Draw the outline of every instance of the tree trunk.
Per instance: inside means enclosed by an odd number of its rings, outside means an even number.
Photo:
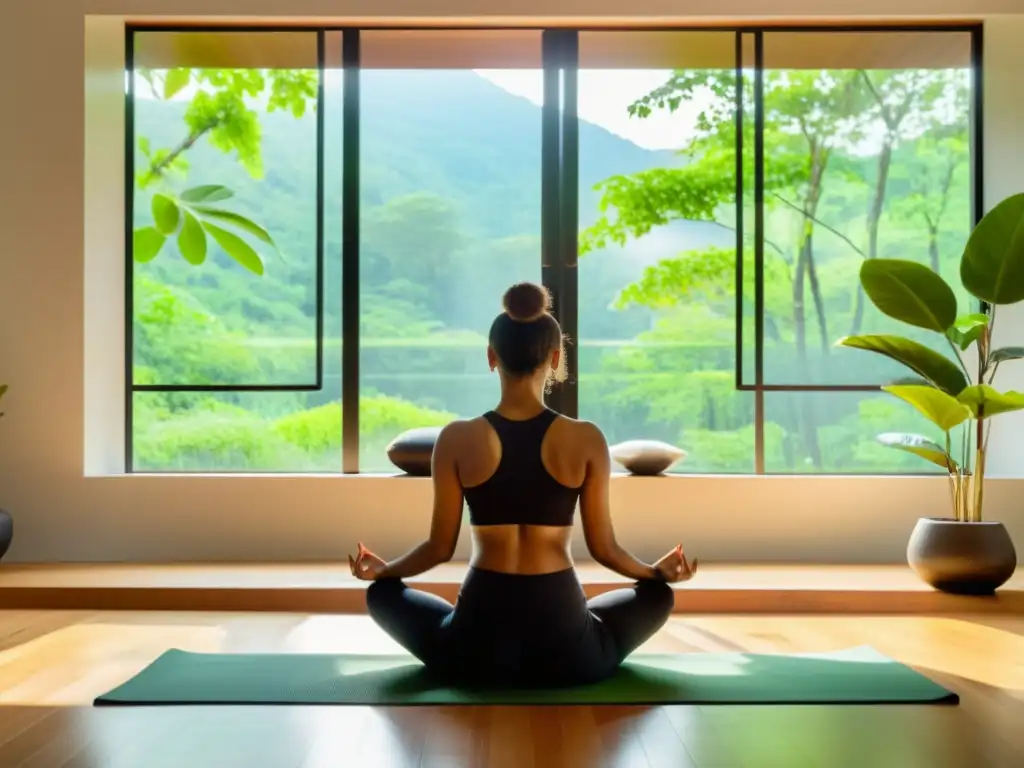
[[[867,222],[869,245],[867,257],[871,259],[877,258],[878,252],[878,236],[881,216],[887,189],[887,182],[892,160],[892,138],[887,136],[878,159],[876,183]],[[854,315],[848,335],[853,336],[859,334],[861,329],[865,307],[865,295],[862,286],[858,283],[856,293]]]
[[[793,284],[794,324],[798,359],[806,380],[809,373],[807,365],[806,325],[804,295],[804,282],[805,274],[809,278],[819,329],[822,334],[823,348],[827,343],[827,320],[813,259],[813,236],[814,222],[820,197],[822,181],[828,158],[827,152],[822,151],[815,145],[811,146],[812,167],[808,190],[804,201],[803,234]],[[816,419],[812,399],[802,397],[802,418],[798,418],[802,438],[809,456],[817,469],[822,469],[822,457],[818,441]]]
[[[929,253],[931,268],[937,274],[941,274],[940,269],[940,259],[938,243],[938,227],[929,223],[928,229],[929,233]]]

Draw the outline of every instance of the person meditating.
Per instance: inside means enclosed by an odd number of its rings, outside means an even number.
[[[638,560],[616,542],[609,509],[610,456],[605,437],[594,424],[562,417],[543,404],[551,380],[564,380],[563,334],[550,309],[550,296],[544,287],[520,282],[503,295],[504,310],[494,321],[489,332],[488,363],[500,375],[501,397],[497,408],[481,417],[451,423],[440,432],[432,456],[434,503],[429,538],[404,556],[387,563],[359,543],[356,556],[349,556],[350,569],[357,578],[373,581],[366,593],[370,617],[442,681],[454,684],[515,688],[560,687],[596,682],[612,675],[625,658],[667,622],[674,604],[671,583],[689,580],[697,572],[697,560],[689,563],[678,545],[653,565]],[[459,535],[464,501],[468,504],[473,543],[472,559],[455,606],[432,594],[410,588],[403,581],[452,558]],[[597,562],[637,583],[587,601],[570,556],[570,538],[578,501],[588,550]]]

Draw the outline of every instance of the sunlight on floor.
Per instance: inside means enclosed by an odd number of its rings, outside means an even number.
[[[170,648],[201,652],[215,652],[221,650],[226,633],[222,627],[201,625],[94,623],[65,627],[0,652],[0,705],[53,706],[91,705],[95,696],[127,680]]]
[[[303,621],[286,636],[281,651],[291,653],[330,653],[375,654],[385,655],[406,653],[403,648],[365,616],[349,615],[337,616],[313,616]]]
[[[889,657],[927,672],[931,670],[1009,691],[1024,691],[1024,635],[988,624],[983,620],[937,617],[913,617],[781,616],[747,617],[716,617],[673,618],[666,630],[679,641],[698,639],[679,651],[693,650],[723,652],[742,646],[754,652],[789,653],[836,651],[862,645],[869,645]],[[799,621],[801,629],[797,637],[792,634],[793,621]],[[1007,659],[1021,660],[1015,664],[1008,664]]]

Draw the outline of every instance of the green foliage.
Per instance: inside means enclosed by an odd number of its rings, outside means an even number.
[[[142,227],[135,230],[133,234],[133,256],[136,261],[142,263],[148,262],[155,258],[166,240],[166,236],[154,227]]]
[[[944,432],[948,432],[971,417],[971,410],[959,400],[939,389],[926,385],[893,385],[882,387],[883,390],[910,404]]]
[[[364,470],[388,469],[383,446],[401,430],[474,414],[493,404],[495,382],[483,366],[485,335],[503,289],[514,280],[540,277],[536,107],[492,87],[472,73],[365,73],[362,93],[364,129],[360,276],[361,392],[360,463]],[[735,72],[672,72],[651,110],[674,108],[701,92],[696,134],[677,157],[641,149],[585,122],[581,124],[581,248],[588,253],[580,268],[580,410],[616,440],[646,436],[677,443],[691,454],[682,471],[749,472],[753,469],[753,396],[735,390]],[[168,101],[147,102],[136,117],[142,182],[135,224],[162,237],[154,252],[175,247],[182,257],[138,265],[137,276],[170,289],[170,297],[146,288],[137,293],[135,377],[137,382],[305,382],[312,379],[315,297],[312,201],[316,170],[310,147],[314,115],[295,120],[291,110],[265,114],[269,86],[243,101],[258,114],[254,125],[238,120],[241,152],[214,142],[191,104],[198,77],[194,70]],[[825,73],[769,73],[766,79],[765,362],[793,380],[808,381],[814,370],[839,371],[857,354],[831,351],[831,328],[850,324],[853,278],[868,247],[861,236],[878,179],[877,160],[854,147],[881,111],[861,78]],[[340,277],[340,183],[330,177],[339,149],[328,136],[325,210],[326,294],[325,385],[324,392],[225,395],[214,398],[176,393],[136,395],[136,445],[155,469],[337,470],[340,459]],[[923,115],[901,123],[879,227],[879,254],[926,260],[931,240],[948,280],[947,254],[962,247],[959,222],[968,218],[967,147],[907,129]],[[898,471],[916,468],[917,455],[893,455],[873,438],[897,417],[903,404],[874,397],[827,396],[820,407],[807,409],[807,396],[766,395],[765,456],[770,471]],[[266,232],[289,258],[257,280],[201,227],[204,221],[230,231],[259,252]],[[747,218],[742,304],[747,344],[753,330],[753,228]],[[161,235],[152,216],[151,192],[168,196],[182,212],[175,239]],[[897,74],[870,73],[889,104],[898,102]],[[219,428],[238,436],[239,448],[211,446],[199,432]],[[158,426],[171,423],[176,453],[161,452]],[[257,83],[247,76],[202,85],[207,91]],[[864,334],[884,332],[884,317],[865,316]],[[744,121],[744,148],[753,147],[753,120]],[[200,226],[203,246],[193,241],[187,211]],[[742,157],[745,179],[753,179],[752,151]],[[156,74],[159,96],[165,97],[168,75]],[[260,434],[268,449],[259,452],[247,442]],[[956,170],[942,193],[947,160]],[[259,141],[246,145],[251,127],[259,128]],[[203,217],[199,208],[212,208],[226,215]],[[255,227],[237,226],[236,213]]]
[[[956,396],[967,386],[968,382],[959,366],[942,355],[927,347],[914,341],[893,335],[865,335],[840,339],[837,343],[842,346],[870,351],[892,359],[904,365],[936,387],[951,395]]]
[[[141,469],[214,470],[243,468],[249,471],[279,471],[297,467],[318,467],[326,471],[337,471],[342,442],[341,403],[331,403],[308,409],[291,411],[277,418],[268,417],[244,408],[206,398],[183,410],[170,409],[151,403],[136,411],[135,463]],[[384,446],[404,430],[430,425],[442,426],[456,417],[452,414],[420,408],[399,399],[378,396],[360,399],[361,439],[371,446]]]
[[[966,351],[969,346],[978,340],[985,331],[989,322],[988,316],[983,313],[974,313],[957,318],[954,322],[945,332],[947,337],[962,351]]]
[[[838,343],[886,355],[906,365],[932,385],[900,385],[883,388],[913,406],[946,434],[945,462],[951,472],[954,512],[958,520],[980,521],[982,513],[986,445],[985,420],[1001,413],[1024,410],[1024,393],[996,391],[990,384],[1000,363],[1024,357],[1024,347],[992,349],[992,317],[979,313],[956,319],[955,295],[940,277],[922,266],[900,261],[880,260],[863,266],[860,280],[867,294],[881,311],[898,320],[945,335],[966,374],[959,352],[976,343],[979,363],[977,382],[971,384],[954,363],[915,342],[895,336],[867,336],[844,338]],[[1004,200],[982,219],[970,236],[961,259],[960,273],[965,286],[973,295],[993,305],[1010,304],[1024,300],[1024,193]],[[975,449],[973,496],[968,478],[972,470],[967,439],[961,441],[963,457],[955,468],[950,459],[951,430],[970,418],[978,420]],[[885,436],[885,444],[905,450],[912,444],[918,446],[916,452],[936,464],[933,447]]]
[[[160,380],[144,383],[173,384],[223,384],[258,380],[260,367],[254,354],[244,345],[244,335],[228,331],[220,320],[209,312],[185,291],[144,277],[137,277],[135,288],[134,352],[136,360],[143,361],[148,368],[159,373]]]
[[[206,259],[208,235],[232,258],[248,271],[257,275],[264,275],[264,263],[262,257],[244,240],[236,234],[217,225],[214,221],[228,224],[254,237],[276,249],[276,244],[264,228],[236,212],[210,207],[209,203],[230,199],[235,193],[221,185],[204,185],[186,190],[176,196],[159,193],[153,195],[151,206],[155,227],[142,227],[135,230],[134,259],[143,263],[151,261],[158,255],[168,237],[177,234],[178,247],[183,258],[192,265],[202,264]]]
[[[191,264],[197,266],[205,261],[207,253],[207,240],[202,225],[191,211],[185,210],[183,214],[183,220],[181,230],[178,235],[178,247],[183,258]]]
[[[937,274],[924,265],[912,261],[893,259],[869,259],[861,265],[860,279],[866,293],[876,307],[888,316],[902,322],[929,330],[943,333],[955,323],[957,315],[957,299],[951,287]]]
[[[153,150],[149,137],[140,136],[137,144],[150,165],[136,175],[138,187],[143,190],[159,182],[165,189],[153,195],[151,203],[154,227],[139,227],[135,233],[133,251],[135,260],[143,263],[151,261],[158,255],[168,237],[178,234],[178,244],[182,257],[193,266],[204,263],[207,251],[207,234],[232,258],[250,272],[262,276],[264,272],[263,259],[244,239],[212,223],[211,219],[238,229],[277,250],[276,244],[264,227],[234,211],[209,207],[213,203],[227,201],[234,193],[223,185],[207,184],[184,190],[176,195],[166,177],[168,173],[187,174],[189,166],[183,154],[204,136],[211,146],[234,156],[254,179],[263,176],[261,129],[257,111],[246,101],[267,97],[267,111],[286,110],[299,119],[316,96],[319,80],[317,72],[301,70],[244,70],[175,68],[163,74],[162,98],[169,101],[191,85],[197,87],[183,115],[187,134],[176,147]],[[156,73],[146,71],[141,74],[152,86],[154,95],[160,95]]]
[[[258,275],[263,275],[264,271],[263,261],[257,252],[246,242],[238,236],[210,222],[203,222],[202,227],[217,243],[227,253],[246,269]]]
[[[976,384],[967,388],[960,393],[957,399],[968,407],[975,418],[985,418],[1008,412],[1024,409],[1024,393],[1012,391],[1001,393],[986,384]]]
[[[994,365],[1007,361],[1014,360],[1024,359],[1024,347],[1017,346],[1000,348],[991,351],[989,357],[989,362]]]
[[[878,442],[884,446],[913,454],[941,467],[952,473],[957,471],[956,463],[941,446],[925,437],[919,435],[911,434],[884,433],[877,436]]]
[[[984,216],[972,233],[963,255],[960,273],[964,286],[977,298],[994,305],[1013,304],[1024,300],[1024,192],[1005,199]]]

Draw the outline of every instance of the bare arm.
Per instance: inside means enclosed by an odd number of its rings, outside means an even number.
[[[620,546],[616,540],[610,514],[609,489],[611,462],[606,439],[599,429],[593,425],[580,423],[580,428],[585,430],[585,436],[588,447],[588,463],[580,501],[581,516],[587,547],[594,559],[603,566],[625,577],[632,579],[656,579],[661,578],[654,566],[640,561]]]
[[[455,444],[458,440],[459,423],[454,423],[444,428],[439,435],[432,456],[432,474],[434,497],[431,527],[428,539],[403,556],[387,564],[378,578],[407,578],[421,574],[441,563],[449,561],[453,556],[462,523],[463,494],[457,471],[455,459]]]

